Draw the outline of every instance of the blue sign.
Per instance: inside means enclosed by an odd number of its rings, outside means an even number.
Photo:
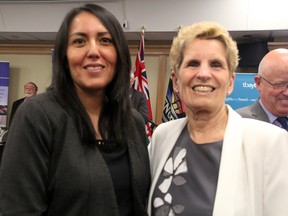
[[[234,110],[240,108],[253,104],[258,98],[259,97],[259,93],[257,89],[256,84],[254,81],[254,78],[256,74],[252,73],[236,73],[233,92],[229,95],[226,98],[226,104],[230,105]]]
[[[6,127],[7,117],[7,113],[8,95],[9,79],[10,71],[9,62],[0,62],[0,127]]]

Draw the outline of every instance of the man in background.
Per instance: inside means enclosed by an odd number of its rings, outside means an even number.
[[[148,108],[147,103],[146,96],[143,92],[137,91],[137,90],[133,88],[134,80],[135,79],[134,74],[135,73],[131,72],[130,77],[130,96],[131,102],[133,106],[142,116],[146,124],[148,121]]]
[[[284,129],[288,130],[287,122],[288,123],[287,117],[288,115],[288,49],[280,48],[271,51],[264,56],[259,65],[258,71],[258,75],[254,79],[258,90],[260,94],[259,99],[253,104],[249,106],[235,110],[243,117],[257,119],[263,121],[274,124]]]
[[[38,89],[37,85],[33,82],[29,82],[24,85],[24,98],[19,99],[13,102],[10,118],[9,125],[10,126],[14,115],[19,106],[28,98],[29,98],[37,94]]]

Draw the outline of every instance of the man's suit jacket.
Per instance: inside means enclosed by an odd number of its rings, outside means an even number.
[[[213,216],[287,216],[288,210],[288,206],[287,202],[288,198],[288,156],[288,133],[284,130],[268,123],[242,117],[229,107],[229,113],[226,131],[224,136],[216,195],[214,203]],[[151,200],[156,183],[160,175],[172,149],[184,127],[186,127],[188,121],[187,117],[161,124],[154,131],[151,142],[149,146],[150,164],[152,177],[152,183],[149,198],[148,211],[151,215]]]
[[[263,109],[260,104],[259,99],[253,104],[252,105],[237,109],[236,112],[239,113],[242,117],[246,118],[250,118],[259,120],[270,123],[269,119],[267,115]]]
[[[22,99],[19,99],[14,102],[13,103],[11,112],[10,116],[9,125],[10,127],[13,118],[19,106],[24,102],[25,98],[20,98]]]
[[[148,108],[147,104],[146,95],[142,92],[136,90],[132,88],[131,87],[130,98],[131,96],[131,101],[133,106],[142,116],[146,123],[147,123],[148,117]]]

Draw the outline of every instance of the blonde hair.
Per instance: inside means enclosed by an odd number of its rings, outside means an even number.
[[[238,54],[238,50],[236,42],[232,38],[226,29],[222,26],[214,22],[200,22],[194,24],[190,26],[186,26],[181,28],[178,34],[173,40],[172,46],[170,50],[170,67],[174,72],[178,73],[180,67],[184,58],[183,54],[186,47],[188,43],[196,39],[201,39],[210,40],[212,39],[220,41],[224,46],[226,50],[226,57],[229,69],[229,73],[233,74],[237,68],[239,59]]]

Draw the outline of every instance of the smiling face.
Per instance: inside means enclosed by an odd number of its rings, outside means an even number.
[[[279,89],[275,88],[270,84],[264,80],[265,79],[271,83],[275,84],[279,83],[288,84],[288,49],[276,49],[269,52],[263,59],[260,64],[259,69],[259,74],[264,78],[263,80],[258,76],[255,77],[255,83],[257,84],[257,88],[260,93],[260,97],[263,104],[273,115],[278,116],[288,116],[288,88],[284,89]]]
[[[117,60],[117,54],[111,35],[97,17],[90,13],[86,12],[81,12],[75,17],[71,23],[68,34],[68,41],[67,54],[68,64],[72,79],[75,85],[77,93],[84,92],[104,91],[107,86],[113,79],[116,73],[115,68]]]
[[[213,39],[209,40],[203,39],[195,39],[188,43],[184,50],[183,55],[184,57],[179,69],[178,73],[173,73],[174,89],[180,93],[180,97],[188,111],[194,112],[203,111],[214,112],[224,107],[225,105],[225,99],[228,92],[232,92],[234,81],[234,75],[229,75],[229,71],[227,62],[226,53],[224,46],[220,41]]]

